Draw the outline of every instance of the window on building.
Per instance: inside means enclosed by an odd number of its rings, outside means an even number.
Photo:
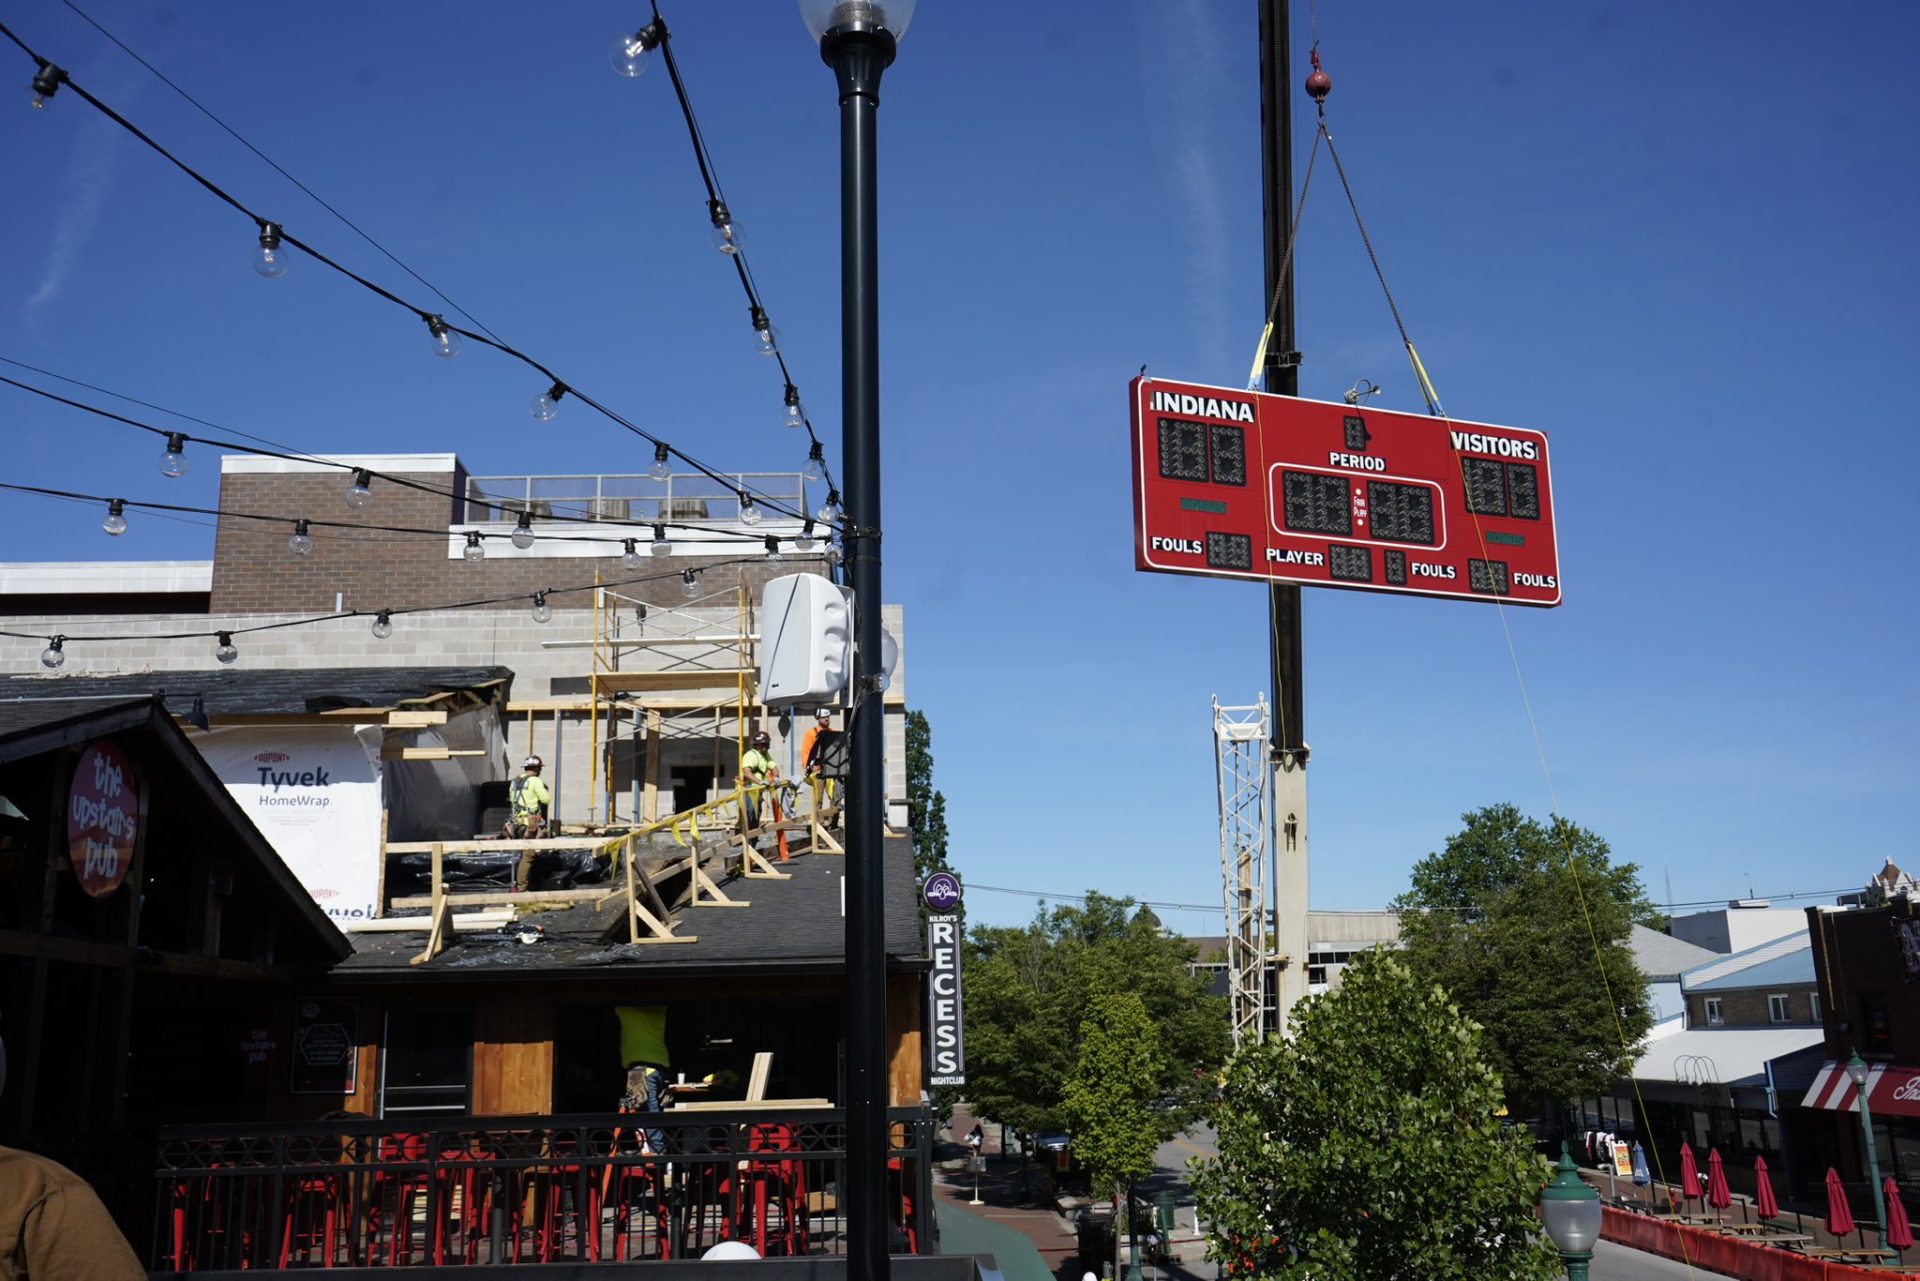
[[[1785,1023],[1790,1021],[1790,1007],[1788,994],[1776,993],[1768,995],[1769,1020],[1774,1023]]]
[[[1724,1022],[1723,1004],[1721,998],[1704,998],[1704,1009],[1706,1021],[1709,1026],[1722,1026]]]
[[[472,1010],[408,1010],[388,1014],[382,1064],[380,1113],[383,1117],[439,1114],[462,1115],[468,1111],[474,1024]]]
[[[1869,1053],[1890,1053],[1892,1048],[1890,1024],[1886,997],[1879,993],[1861,993],[1860,998],[1862,1015],[1861,1019],[1863,1048]]]
[[[1819,1024],[1822,1020],[1820,998],[1817,992],[1809,993],[1811,1016],[1811,1021]]]

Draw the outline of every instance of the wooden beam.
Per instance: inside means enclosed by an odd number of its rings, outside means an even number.
[[[448,901],[443,875],[444,852],[440,844],[433,845],[431,862],[430,929],[425,949],[409,960],[411,965],[418,965],[431,961],[445,948],[448,936],[452,933],[452,908]]]
[[[485,749],[457,749],[389,743],[383,744],[380,756],[382,760],[415,761],[435,761],[466,757],[475,757],[487,755]]]
[[[449,713],[443,710],[396,709],[387,714],[385,723],[388,728],[419,728],[443,725],[449,720]]]
[[[602,673],[598,679],[603,689],[613,692],[643,692],[709,689],[721,690],[736,685],[741,678],[754,679],[758,674],[747,668],[719,669],[679,668],[661,671],[625,671]]]
[[[607,895],[605,887],[541,891],[499,890],[446,894],[446,902],[456,908],[505,904],[520,906],[545,905],[568,905],[599,900]],[[431,908],[435,905],[431,894],[398,897],[389,905],[392,910]]]
[[[518,839],[478,839],[466,841],[426,842],[393,842],[386,846],[386,854],[431,853],[437,845],[447,854],[486,852],[517,852],[531,850],[577,849],[586,846],[606,846],[620,839],[620,833],[599,836],[557,837]]]
[[[658,807],[662,766],[660,749],[661,743],[661,715],[658,709],[648,709],[646,734],[647,772],[644,796],[644,820],[650,824],[659,820]]]
[[[298,972],[286,967],[231,960],[223,958],[129,948],[123,945],[91,942],[16,930],[0,930],[0,955],[22,956],[44,961],[115,968],[135,965],[165,974],[196,977],[283,981],[298,977]]]

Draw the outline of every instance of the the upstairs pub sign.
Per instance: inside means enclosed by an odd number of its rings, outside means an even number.
[[[1142,377],[1131,383],[1137,569],[1551,606],[1562,601],[1546,437],[1540,432]]]

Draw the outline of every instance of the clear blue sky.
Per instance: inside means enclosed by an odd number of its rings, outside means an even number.
[[[1328,113],[1404,316],[1451,413],[1551,434],[1566,605],[1507,614],[1562,809],[1686,899],[1859,884],[1887,855],[1913,865],[1919,697],[1907,547],[1920,514],[1920,446],[1906,377],[1916,338],[1920,8],[1904,4],[1470,5],[1325,1],[1318,28],[1335,87]],[[885,85],[882,130],[887,595],[908,609],[911,701],[930,715],[960,870],[982,884],[1218,903],[1210,695],[1241,703],[1268,688],[1263,591],[1132,571],[1125,383],[1135,370],[1229,386],[1243,380],[1262,316],[1255,7],[1246,1],[980,6],[925,0]],[[307,10],[83,0],[105,23],[501,334],[644,424],[726,468],[795,468],[802,458],[725,262],[708,248],[703,196],[662,67],[631,83],[607,69],[608,38],[643,21],[642,4],[340,3]],[[483,350],[435,362],[419,324],[304,261],[273,284],[248,270],[253,229],[69,95],[29,111],[27,61],[0,47],[0,145],[11,196],[0,208],[0,352],[320,451],[457,450],[476,471],[641,471],[640,443],[571,404],[547,427],[525,412],[536,378]],[[1505,800],[1542,815],[1552,806],[1496,611],[1491,606],[1315,591],[1306,608],[1315,907],[1377,907],[1470,808]],[[836,119],[831,81],[788,2],[666,3],[677,52],[807,403],[838,456]],[[382,282],[400,275],[54,0],[8,6],[16,30],[250,203]],[[1299,279],[1303,393],[1333,399],[1359,376],[1385,384],[1382,408],[1420,407],[1385,305],[1325,161],[1303,220]],[[211,503],[215,466],[163,482],[152,442],[0,389],[16,481]],[[206,557],[209,530],[143,517],[125,540],[104,539],[94,510],[5,497],[5,559]],[[978,892],[974,919],[1024,919],[1030,901]],[[1173,926],[1215,933],[1218,913],[1170,912]],[[1295,13],[1302,78],[1308,13]]]

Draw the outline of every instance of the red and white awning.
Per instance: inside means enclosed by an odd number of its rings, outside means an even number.
[[[1870,1110],[1883,1115],[1920,1116],[1920,1067],[1902,1064],[1875,1063],[1870,1065],[1865,1086]],[[1802,1101],[1802,1107],[1830,1110],[1851,1111],[1857,1108],[1858,1093],[1843,1064],[1829,1059],[1823,1066]]]

